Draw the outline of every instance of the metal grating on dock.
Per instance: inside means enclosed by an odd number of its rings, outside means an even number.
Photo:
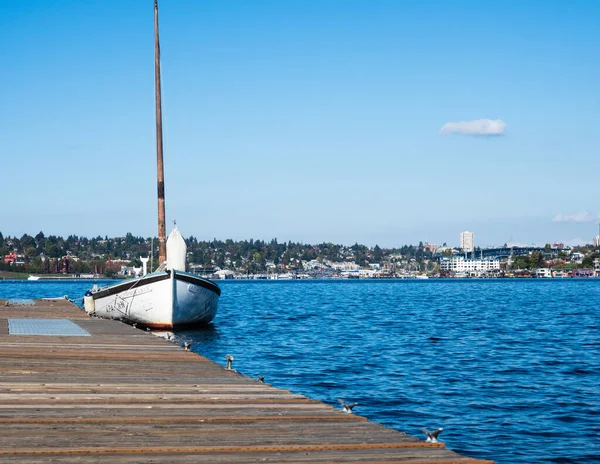
[[[8,300],[8,304],[10,305],[19,306],[31,306],[35,305],[35,301],[32,299],[22,299],[14,298]]]
[[[27,335],[50,336],[90,336],[89,332],[83,329],[71,321],[66,319],[44,319],[12,318],[8,320],[9,335]]]
[[[235,373],[176,344],[119,322],[93,318],[67,301],[37,301],[34,307],[4,307],[5,299],[0,302],[0,464],[56,462],[78,464],[107,462],[119,464],[161,462],[188,464],[201,462],[228,463],[270,462],[275,463],[331,463],[490,464],[494,462],[465,457],[446,448],[443,443],[429,443],[305,397]],[[48,333],[48,319],[54,318],[61,328],[69,319],[92,337],[11,336],[5,328],[24,319],[36,325],[43,319],[44,333]]]

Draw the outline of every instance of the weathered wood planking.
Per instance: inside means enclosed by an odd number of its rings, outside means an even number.
[[[149,462],[194,463],[201,461],[231,463],[260,462],[302,463],[349,462],[432,464],[480,464],[493,462],[467,458],[445,448],[443,444],[432,444],[368,421],[362,417],[344,413],[320,402],[243,377],[174,344],[119,322],[91,319],[77,307],[64,300],[38,300],[34,306],[5,306],[5,299],[0,302],[0,462],[38,463],[52,461],[71,463],[110,462],[118,463]],[[8,318],[69,319],[90,333],[91,337],[8,335]]]

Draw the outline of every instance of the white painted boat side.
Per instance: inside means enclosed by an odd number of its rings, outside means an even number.
[[[172,312],[171,308],[172,294],[172,287],[171,278],[155,281],[144,278],[136,280],[136,286],[102,296],[102,289],[94,299],[94,311],[97,316],[109,319],[122,319],[126,321],[135,322],[147,325],[154,325],[168,327],[172,327]]]

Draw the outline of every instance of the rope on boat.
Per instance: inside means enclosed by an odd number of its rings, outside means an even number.
[[[72,303],[77,304],[77,302],[83,302],[85,297],[85,294],[83,297],[75,298],[69,298],[68,294],[63,296],[61,297],[52,297],[42,298],[42,300],[51,301],[55,301],[66,300]],[[138,279],[129,289],[134,288],[138,285],[141,280],[142,279]]]
[[[49,301],[55,301],[66,300],[72,303],[75,303],[79,301],[83,301],[84,297],[81,297],[72,299],[67,295],[65,295],[61,297],[52,297],[42,298],[42,300]]]

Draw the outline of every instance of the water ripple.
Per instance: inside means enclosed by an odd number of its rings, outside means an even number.
[[[442,438],[450,449],[465,455],[505,463],[600,463],[600,279],[562,280],[433,280],[423,281],[361,281],[223,282],[220,311],[214,324],[201,330],[178,332],[179,336],[194,339],[193,350],[224,365],[226,353],[235,355],[235,369],[249,376],[265,375],[267,383],[318,399],[338,407],[337,398],[360,403],[355,412],[377,422],[421,437],[420,427],[444,427]],[[90,284],[10,284],[0,281],[0,297],[35,298],[67,295],[80,297]]]
[[[507,280],[485,281],[430,281],[224,282],[221,309],[216,323],[220,336],[212,342],[203,338],[196,351],[222,364],[226,353],[235,353],[237,369],[250,376],[265,375],[269,383],[337,406],[337,398],[359,402],[357,413],[388,426],[421,437],[420,427],[444,427],[443,439],[451,449],[468,456],[491,459],[499,463],[598,463],[600,454],[599,425],[600,346],[598,329],[600,280],[522,281]],[[196,331],[183,334],[200,340]]]

